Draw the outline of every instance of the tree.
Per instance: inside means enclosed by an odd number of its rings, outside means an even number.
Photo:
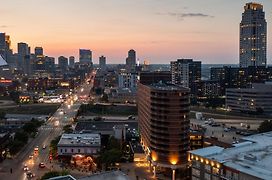
[[[28,78],[27,77],[23,77],[22,79],[22,83],[27,83],[28,82]]]
[[[96,121],[102,121],[104,119],[102,117],[98,116],[96,117],[94,117],[93,120]]]
[[[18,140],[13,140],[15,141],[11,141],[8,146],[9,147],[9,151],[11,155],[15,155],[16,153],[20,151],[20,150],[25,144],[25,143]]]
[[[96,96],[97,95],[101,95],[103,92],[102,88],[96,88],[95,91]]]
[[[20,93],[17,91],[14,91],[10,92],[10,98],[17,103],[19,102],[19,97]]]
[[[116,163],[116,162],[120,162],[121,160],[122,154],[121,150],[117,149],[113,149],[109,150],[106,150],[103,154],[102,152],[101,159],[101,163],[104,164],[105,164],[106,168],[110,165],[112,165]]]
[[[120,150],[121,149],[121,145],[119,141],[115,138],[114,137],[110,137],[110,138],[107,145],[107,149],[110,149],[108,150],[113,149],[119,149]]]
[[[63,128],[64,133],[72,133],[73,131],[73,130],[71,126],[72,125],[65,125]]]
[[[259,132],[262,133],[272,131],[272,121],[270,120],[266,120],[264,121],[260,124],[260,125],[258,129]]]
[[[28,133],[29,134],[30,134],[37,131],[37,129],[34,124],[29,122],[30,123],[27,123],[22,127],[24,131]]]
[[[59,136],[57,137],[51,141],[50,146],[50,150],[53,157],[56,157],[57,153],[57,145],[61,137],[62,136]]]
[[[264,112],[263,108],[259,107],[257,108],[256,109],[256,113],[259,114],[263,114]]]
[[[1,111],[0,112],[0,119],[5,119],[6,113],[7,112]]]
[[[38,127],[39,127],[41,126],[43,122],[40,121],[36,119],[32,118],[30,122],[26,123],[23,127],[23,130],[28,133],[30,134],[34,132],[37,132]]]
[[[98,161],[102,164],[100,165],[104,164],[106,166],[106,170],[108,166],[113,165],[117,162],[120,162],[122,157],[122,151],[120,142],[115,138],[114,137],[110,137],[106,146],[106,150],[105,148],[103,152],[102,150],[100,157],[99,156]]]
[[[14,139],[15,141],[19,141],[25,144],[26,143],[28,142],[28,134],[26,132],[22,131],[19,131],[15,133]]]
[[[59,176],[64,176],[69,174],[69,172],[67,171],[60,171],[62,172],[56,171],[52,171],[45,173],[41,178],[41,180],[45,180],[51,178]]]
[[[101,101],[104,102],[108,102],[108,95],[104,93],[103,94],[101,98]]]

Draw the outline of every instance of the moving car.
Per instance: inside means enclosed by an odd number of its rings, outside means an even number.
[[[35,177],[35,174],[30,171],[28,171],[26,172],[27,178],[31,178]]]
[[[45,168],[45,164],[43,163],[39,163],[39,167],[41,168]]]
[[[28,171],[29,169],[27,165],[25,164],[23,168],[24,171]]]

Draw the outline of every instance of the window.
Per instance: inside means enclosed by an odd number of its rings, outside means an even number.
[[[78,149],[78,153],[80,153],[80,149]]]
[[[73,149],[71,149],[72,154],[73,153]]]
[[[232,172],[228,170],[226,170],[226,177],[228,178],[232,178]]]
[[[233,173],[233,180],[238,180],[239,178],[238,173]]]
[[[194,167],[199,168],[200,168],[200,162],[198,161],[194,161],[193,164]]]
[[[198,169],[192,168],[192,175],[199,177],[200,177],[200,171]]]
[[[192,176],[192,180],[199,180],[199,178]]]
[[[205,165],[205,169],[207,172],[211,172],[211,166],[206,164]]]
[[[215,176],[212,176],[212,180],[219,180],[219,177]]]
[[[62,153],[62,149],[60,149],[61,154]]]
[[[210,180],[211,179],[211,175],[207,173],[204,174],[204,179],[206,180]]]
[[[213,174],[217,174],[218,176],[219,172],[219,169],[215,167],[213,167],[212,172]]]
[[[67,151],[67,149],[65,149],[65,154]]]

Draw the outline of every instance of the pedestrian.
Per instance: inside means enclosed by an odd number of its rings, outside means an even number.
[[[13,170],[14,169],[10,168],[10,172],[12,175]]]

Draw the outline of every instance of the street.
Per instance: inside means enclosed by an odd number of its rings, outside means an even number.
[[[41,177],[44,173],[49,171],[54,168],[53,163],[50,163],[49,156],[49,149],[50,143],[53,139],[62,134],[62,130],[65,125],[72,123],[74,117],[75,117],[80,106],[88,97],[93,84],[86,83],[77,89],[75,94],[70,96],[71,99],[67,99],[58,109],[48,120],[45,124],[40,127],[37,136],[32,140],[12,159],[7,159],[0,164],[0,173],[1,179],[10,180],[22,180],[27,179],[26,173],[23,169],[26,164],[30,171],[35,175],[34,179]],[[39,163],[44,163],[45,167],[40,169]],[[39,148],[35,153],[34,148]],[[29,156],[33,155],[33,157]]]

